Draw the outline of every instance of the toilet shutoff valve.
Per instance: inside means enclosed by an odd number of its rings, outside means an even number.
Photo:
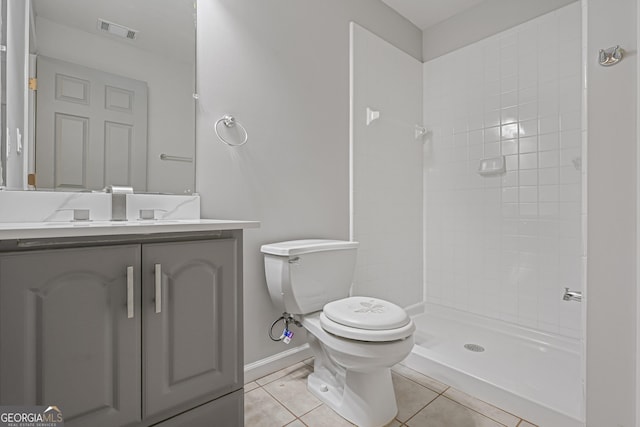
[[[290,323],[292,323],[299,327],[302,327],[302,325],[299,321],[295,319],[293,315],[285,312],[285,313],[273,322],[270,327],[268,333],[271,340],[276,341],[283,341],[286,345],[290,343],[293,337],[294,333],[288,328]],[[282,334],[277,338],[273,336],[273,330],[276,324],[281,321],[285,322],[284,323],[284,328]]]

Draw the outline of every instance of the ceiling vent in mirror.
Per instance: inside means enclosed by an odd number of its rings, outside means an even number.
[[[106,32],[112,35],[132,40],[136,39],[138,31],[124,26],[122,25],[107,21],[103,19],[98,19],[98,28],[102,31]]]

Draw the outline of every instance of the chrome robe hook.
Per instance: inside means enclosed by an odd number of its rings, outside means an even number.
[[[623,58],[624,52],[622,48],[618,45],[607,49],[599,49],[599,61],[600,65],[605,66],[610,66],[616,64]]]

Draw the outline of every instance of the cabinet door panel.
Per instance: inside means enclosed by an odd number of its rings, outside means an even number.
[[[2,405],[57,405],[62,409],[66,426],[108,426],[121,425],[140,420],[140,349],[141,345],[140,290],[139,279],[134,279],[134,300],[139,304],[134,319],[127,318],[127,266],[133,266],[136,274],[140,272],[140,245],[115,247],[68,249],[0,255],[0,401]]]
[[[236,239],[215,240],[180,243],[152,244],[143,246],[143,310],[145,314],[143,322],[144,397],[143,410],[145,416],[152,416],[186,402],[210,400],[240,387],[238,351],[240,343],[239,318],[239,291],[237,287]],[[161,313],[156,312],[156,264],[161,265]]]
[[[244,427],[244,394],[242,389],[205,404],[197,407],[193,409],[159,424],[154,425],[153,427],[213,427],[217,426],[232,427]]]

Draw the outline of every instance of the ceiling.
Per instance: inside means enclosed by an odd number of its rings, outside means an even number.
[[[480,3],[485,0],[381,0],[386,4],[395,10],[422,30],[441,22],[455,15]]]
[[[190,63],[195,53],[194,0],[35,0],[34,11],[36,15],[69,27],[110,38],[146,50]],[[117,38],[99,31],[97,27],[98,18],[138,30],[139,34],[135,41]]]

